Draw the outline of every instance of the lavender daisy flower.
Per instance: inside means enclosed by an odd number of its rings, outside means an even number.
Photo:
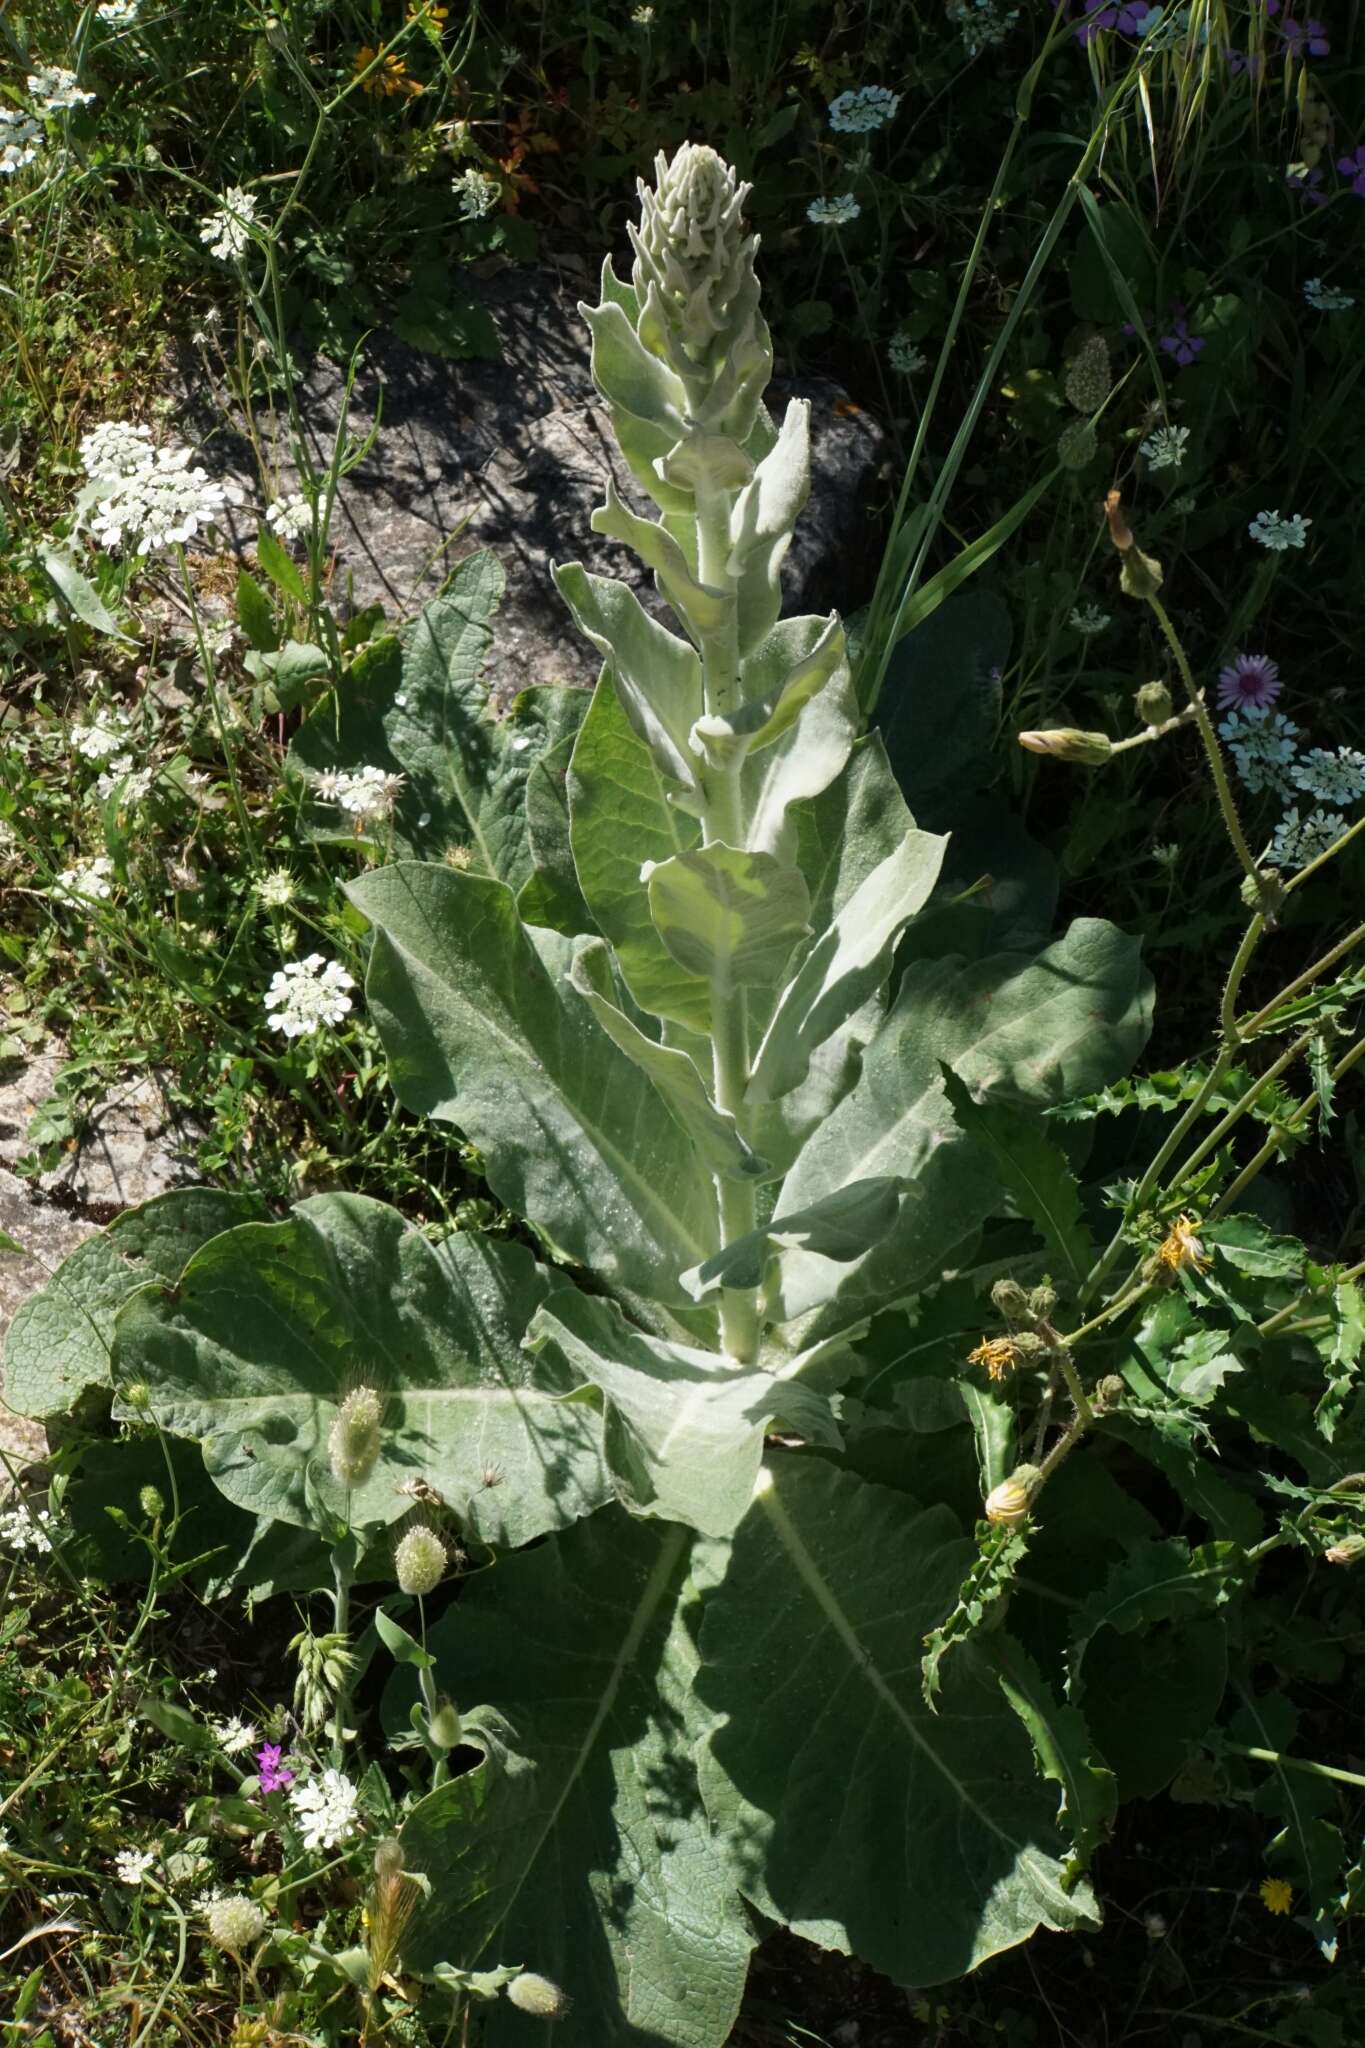
[[[1350,179],[1352,192],[1358,197],[1365,198],[1365,144],[1360,144],[1356,149],[1353,156],[1344,156],[1337,161],[1337,168],[1341,175]]]
[[[1187,366],[1195,362],[1206,346],[1205,340],[1190,335],[1183,306],[1177,305],[1171,309],[1174,316],[1172,332],[1160,340],[1161,349],[1173,357],[1178,365]]]
[[[1276,662],[1266,654],[1239,653],[1218,675],[1217,706],[1226,709],[1240,709],[1248,706],[1265,707],[1273,702],[1283,687]]]
[[[1303,62],[1309,57],[1322,57],[1329,54],[1330,46],[1324,25],[1320,22],[1311,19],[1301,23],[1287,16],[1279,26],[1279,31],[1284,43],[1286,54],[1297,61]]]

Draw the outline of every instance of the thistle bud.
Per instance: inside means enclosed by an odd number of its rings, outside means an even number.
[[[1058,1303],[1058,1294],[1049,1279],[1045,1278],[1031,1292],[1028,1298],[1028,1309],[1032,1317],[1039,1320],[1050,1320],[1055,1313]]]
[[[240,1955],[258,1941],[266,1927],[266,1915],[258,1903],[240,1896],[225,1896],[211,1901],[205,1909],[205,1921],[210,1937],[217,1946],[234,1955]]]
[[[165,1509],[164,1497],[156,1487],[150,1484],[142,1487],[139,1492],[139,1505],[144,1515],[151,1520],[158,1520],[164,1515]]]
[[[1127,1389],[1121,1377],[1112,1374],[1102,1377],[1094,1390],[1093,1405],[1097,1411],[1108,1411],[1117,1407],[1123,1402]]]
[[[1084,468],[1095,456],[1098,446],[1096,431],[1088,419],[1079,418],[1068,423],[1059,436],[1056,450],[1058,462],[1064,469],[1077,470]]]
[[[1071,728],[1022,731],[1018,736],[1018,742],[1025,750],[1046,755],[1072,764],[1098,766],[1108,761],[1112,752],[1112,743],[1105,734]]]
[[[1001,1278],[991,1288],[991,1300],[998,1312],[1010,1322],[1021,1322],[1027,1319],[1029,1312],[1028,1297],[1020,1284],[1011,1278]]]
[[[1147,726],[1160,726],[1173,716],[1173,703],[1170,692],[1164,682],[1153,680],[1141,686],[1135,694],[1134,705],[1138,718]]]
[[[1326,1561],[1336,1566],[1349,1568],[1360,1562],[1365,1555],[1365,1535],[1354,1534],[1346,1537],[1326,1550],[1324,1556]]]
[[[506,1986],[506,1995],[509,2001],[520,2010],[538,2018],[554,2021],[567,2013],[571,2002],[565,1992],[549,1979],[536,1973],[523,1971]]]
[[[1089,413],[1096,411],[1108,396],[1112,386],[1112,379],[1108,347],[1103,335],[1094,335],[1087,340],[1071,363],[1067,371],[1064,386],[1066,398],[1078,411]]]
[[[383,1408],[379,1394],[371,1387],[359,1387],[345,1397],[328,1434],[328,1454],[332,1473],[338,1484],[350,1490],[362,1484],[369,1476],[377,1461],[381,1445],[380,1430]]]
[[[1282,879],[1276,870],[1269,868],[1259,868],[1254,879],[1250,876],[1245,877],[1240,886],[1240,899],[1249,910],[1259,912],[1268,924],[1273,922],[1284,902],[1287,893]]]
[[[397,1545],[395,1556],[395,1571],[399,1587],[406,1595],[421,1597],[431,1592],[439,1583],[447,1568],[448,1558],[445,1546],[435,1531],[423,1524],[409,1529]]]
[[[428,1723],[428,1733],[432,1742],[444,1751],[458,1747],[462,1738],[462,1721],[457,1709],[448,1698],[443,1698]]]
[[[1037,1466],[1021,1465],[989,1493],[984,1504],[985,1519],[998,1526],[1014,1527],[1023,1524],[1029,1517],[1032,1492],[1038,1485],[1040,1474]]]
[[[635,259],[631,277],[642,306],[651,289],[657,294],[660,313],[679,333],[688,354],[696,360],[706,355],[727,326],[730,306],[751,268],[757,241],[743,237],[742,211],[750,186],[739,183],[732,168],[709,146],[685,143],[669,161],[661,151],[655,160],[655,190],[639,183],[641,222],[631,233]]]

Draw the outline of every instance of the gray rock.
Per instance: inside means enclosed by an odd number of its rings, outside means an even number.
[[[0,1233],[24,1247],[22,1254],[0,1248],[0,1360],[9,1323],[23,1301],[44,1286],[62,1260],[99,1227],[95,1223],[46,1204],[27,1183],[0,1167]],[[20,1471],[46,1456],[47,1438],[42,1424],[15,1415],[3,1404],[3,1369],[0,1365],[0,1498]]]
[[[542,268],[509,266],[475,285],[492,314],[502,345],[502,360],[453,362],[386,339],[373,343],[351,394],[347,430],[359,441],[370,428],[382,393],[382,419],[374,448],[341,483],[331,535],[338,557],[334,590],[359,606],[379,599],[395,615],[407,615],[434,593],[454,562],[483,545],[499,554],[508,580],[488,677],[501,698],[530,683],[594,681],[597,659],[575,631],[550,579],[550,563],[571,559],[628,579],[654,604],[652,581],[628,551],[591,533],[588,521],[610,474],[635,510],[652,511],[621,462],[590,378],[587,330],[575,305],[585,288],[571,288]],[[768,401],[776,416],[793,395],[812,400],[813,493],[787,561],[785,610],[851,610],[868,592],[877,554],[870,546],[866,499],[884,443],[879,427],[829,383],[773,384]],[[258,477],[248,444],[228,420],[214,428],[199,358],[184,356],[172,376],[183,413],[180,430],[204,448],[206,466],[231,475],[249,490],[256,511],[234,520],[230,538],[239,549],[251,546],[260,507]],[[315,459],[324,466],[345,395],[338,366],[319,357],[307,366],[298,398]],[[258,418],[264,452],[283,492],[298,486],[284,430]]]
[[[115,1086],[86,1112],[66,1158],[30,1185],[37,1196],[82,1209],[90,1223],[106,1222],[125,1208],[135,1206],[173,1187],[194,1184],[202,1178],[193,1159],[193,1127],[168,1101],[157,1073],[142,1069]],[[59,1047],[50,1045],[0,1082],[0,1166],[11,1168],[30,1147],[27,1131],[33,1114],[51,1094],[65,1056]]]

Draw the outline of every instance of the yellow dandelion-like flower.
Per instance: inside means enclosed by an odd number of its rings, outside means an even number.
[[[1160,1264],[1171,1272],[1191,1267],[1200,1270],[1211,1263],[1197,1234],[1197,1220],[1182,1214],[1171,1227],[1156,1255]]]
[[[1291,1909],[1294,1897],[1293,1888],[1285,1879],[1266,1877],[1259,1886],[1259,1896],[1262,1903],[1269,1912],[1276,1915],[1287,1915]]]
[[[408,10],[408,18],[411,22],[422,18],[436,27],[438,31],[443,31],[449,16],[449,10],[446,6],[437,4],[411,5]]]
[[[392,96],[398,93],[419,94],[424,89],[420,83],[408,76],[404,59],[390,53],[384,57],[376,69],[363,79],[361,89],[368,96]],[[377,46],[362,46],[353,58],[353,70],[358,74],[365,72],[379,54]]]
[[[985,1338],[968,1356],[968,1363],[984,1365],[990,1378],[995,1381],[1003,1381],[1017,1364],[1018,1351],[1012,1340],[1006,1337]]]

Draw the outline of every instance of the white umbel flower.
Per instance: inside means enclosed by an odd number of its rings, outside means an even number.
[[[1084,637],[1092,637],[1106,630],[1112,622],[1112,617],[1093,604],[1073,608],[1069,617],[1069,623],[1072,629]]]
[[[101,711],[90,725],[78,724],[71,729],[71,741],[77,752],[89,761],[105,761],[118,754],[127,744],[128,732],[127,722],[115,713]]]
[[[828,111],[829,126],[838,133],[860,133],[874,131],[886,125],[894,118],[900,104],[900,96],[879,85],[871,85],[842,92],[830,103]]]
[[[317,793],[322,800],[337,805],[353,818],[358,829],[375,820],[390,816],[406,780],[403,776],[386,772],[376,765],[365,765],[354,771],[327,771],[317,779]]]
[[[236,1716],[213,1725],[213,1734],[223,1752],[228,1755],[237,1755],[255,1747],[259,1739],[256,1727]]]
[[[19,1506],[0,1511],[0,1544],[16,1553],[50,1554],[53,1548],[53,1518],[49,1509],[41,1507]]]
[[[42,113],[49,114],[76,109],[95,102],[97,94],[78,88],[76,72],[59,66],[43,66],[27,77],[28,90]]]
[[[288,1797],[305,1849],[333,1849],[355,1832],[357,1789],[343,1773],[329,1768],[319,1776],[291,1787]]]
[[[132,1886],[140,1886],[157,1861],[155,1851],[140,1851],[126,1849],[117,1853],[114,1859],[115,1873],[122,1883]]]
[[[1282,518],[1277,509],[1260,512],[1247,528],[1251,537],[1271,551],[1284,552],[1291,549],[1302,550],[1306,544],[1307,529],[1312,523],[1312,519],[1293,513]]]
[[[291,1039],[312,1034],[327,1026],[339,1025],[353,1006],[349,990],[355,986],[353,978],[339,963],[325,961],[324,956],[316,952],[301,960],[289,963],[274,975],[264,998],[265,1007],[270,1011],[269,1026]]]
[[[209,478],[203,467],[191,467],[192,451],[182,447],[162,447],[143,466],[113,483],[89,512],[90,531],[109,553],[123,552],[132,544],[140,557],[187,541],[218,524],[226,507],[242,503],[241,487],[230,481]]]
[[[272,500],[266,511],[266,524],[281,540],[305,540],[310,537],[313,525],[313,511],[308,500],[302,493],[297,492]]]
[[[860,217],[861,207],[852,194],[844,194],[831,198],[821,198],[811,201],[807,208],[807,217],[813,224],[821,226],[838,226],[850,223]]]
[[[1146,460],[1150,469],[1155,472],[1167,469],[1178,469],[1183,463],[1191,430],[1183,426],[1164,426],[1157,429],[1141,443],[1139,452]]]
[[[452,179],[452,189],[457,197],[459,217],[463,220],[470,221],[482,218],[489,214],[497,204],[501,195],[501,187],[498,180],[487,172],[475,166],[469,166]]]
[[[1348,829],[1344,816],[1319,808],[1301,820],[1296,806],[1287,811],[1277,827],[1265,858],[1272,866],[1302,868],[1329,849]]]
[[[22,169],[35,162],[43,147],[43,132],[39,123],[25,112],[0,106],[0,175],[12,176]]]
[[[99,856],[90,861],[78,864],[61,872],[58,877],[53,892],[59,899],[76,904],[107,900],[112,896],[113,860],[107,856]]]
[[[114,482],[133,474],[153,460],[150,428],[124,420],[104,421],[82,437],[79,448],[82,466],[91,478],[103,482]]]
[[[1353,296],[1334,287],[1325,285],[1320,277],[1307,279],[1303,287],[1303,295],[1308,305],[1315,310],[1326,313],[1344,312],[1351,309],[1357,304]]]
[[[1251,794],[1271,792],[1286,796],[1292,792],[1291,767],[1297,753],[1298,725],[1266,706],[1249,705],[1233,710],[1219,725],[1218,730],[1232,752],[1239,777]]]
[[[137,21],[141,0],[102,0],[96,9],[96,15],[106,26],[115,27],[132,26]]]
[[[1319,748],[1310,749],[1291,766],[1290,773],[1295,784],[1323,804],[1352,805],[1365,798],[1365,754],[1348,746],[1335,751]]]
[[[887,345],[887,357],[892,368],[900,375],[909,376],[917,374],[927,366],[927,356],[904,331],[898,331],[890,339]]]
[[[251,242],[251,227],[258,223],[258,206],[254,195],[235,185],[222,194],[219,210],[205,217],[200,223],[200,238],[214,257],[226,261],[242,257]]]

